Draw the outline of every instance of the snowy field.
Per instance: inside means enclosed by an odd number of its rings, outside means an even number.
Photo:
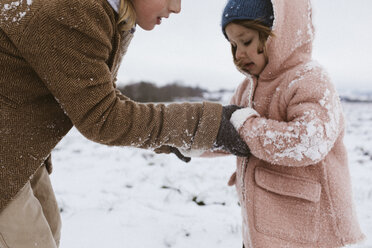
[[[149,151],[130,148],[108,147],[90,142],[73,129],[57,147],[53,153],[54,170],[52,181],[62,213],[63,224],[61,248],[100,248],[104,247],[117,248],[241,248],[241,228],[240,209],[234,187],[228,187],[227,182],[235,167],[235,157],[226,157],[210,159],[193,159],[187,165],[172,155],[157,155]],[[372,248],[372,104],[359,104],[345,103],[344,108],[348,126],[345,143],[349,151],[349,158],[355,201],[361,226],[368,238],[364,243],[352,248]]]

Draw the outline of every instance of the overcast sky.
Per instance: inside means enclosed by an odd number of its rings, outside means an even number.
[[[138,27],[132,42],[120,68],[118,78],[122,85],[142,80],[162,85],[176,81],[182,82],[187,85],[196,86],[196,85],[213,90],[222,88],[233,89],[240,83],[243,77],[235,68],[232,62],[230,48],[220,29],[220,17],[226,0],[182,0],[182,10],[180,14],[174,15],[151,31],[144,31]],[[316,30],[316,36],[314,46],[313,57],[327,69],[338,89],[365,89],[372,90],[371,68],[372,64],[372,0],[313,0],[313,18]]]

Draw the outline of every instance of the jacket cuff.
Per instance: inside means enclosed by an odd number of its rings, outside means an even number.
[[[221,123],[222,113],[222,105],[220,104],[208,102],[203,102],[203,113],[199,123],[198,128],[195,134],[193,144],[192,142],[191,150],[207,150],[211,149],[216,139],[219,129]]]
[[[249,118],[254,117],[259,117],[260,115],[252,108],[241,108],[243,109],[236,110],[232,115],[230,119],[230,121],[238,132],[239,132],[240,129]]]

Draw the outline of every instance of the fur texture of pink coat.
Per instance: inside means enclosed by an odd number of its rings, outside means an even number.
[[[269,62],[258,78],[250,76],[238,87],[232,99],[232,104],[249,107],[235,112],[231,120],[250,148],[253,156],[246,158],[238,158],[236,175],[232,176],[232,182],[236,184],[242,208],[244,244],[246,248],[293,248],[323,248],[340,247],[360,241],[364,238],[359,226],[352,198],[351,182],[349,172],[347,154],[343,141],[344,133],[344,118],[339,97],[324,69],[312,60],[312,46],[314,35],[311,4],[309,0],[272,0],[275,19],[273,26],[274,37],[270,37],[267,44]]]

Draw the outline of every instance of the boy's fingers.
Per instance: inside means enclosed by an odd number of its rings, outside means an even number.
[[[173,147],[172,148],[171,146],[170,151],[173,153],[181,160],[187,163],[191,161],[191,159],[192,158],[188,157],[183,156],[183,155],[177,148]]]

